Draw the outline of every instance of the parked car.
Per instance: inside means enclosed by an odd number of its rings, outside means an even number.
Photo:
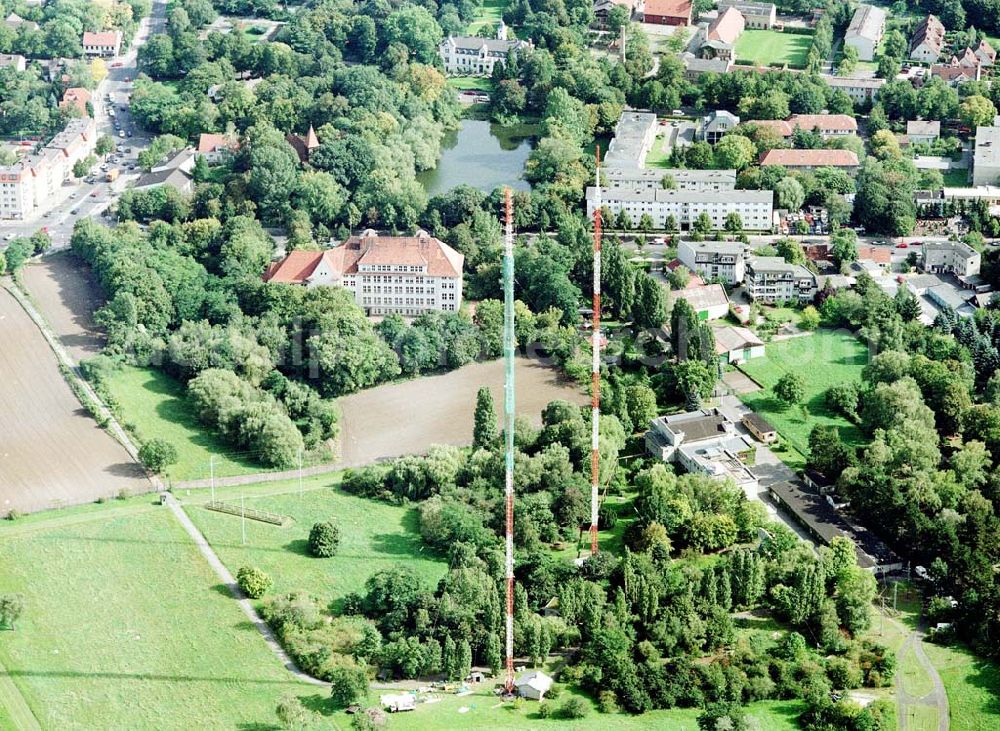
[[[909,248],[909,246],[906,242],[902,242],[898,244],[897,243],[896,248],[901,249],[905,249]]]

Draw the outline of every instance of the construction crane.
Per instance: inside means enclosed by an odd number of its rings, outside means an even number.
[[[602,227],[600,165],[600,147],[596,152],[596,192],[594,216],[593,249],[592,330],[592,396],[591,401],[592,413],[591,494],[591,523],[590,527],[591,555],[596,555],[598,551],[599,491],[599,466],[600,387],[601,291],[601,247]]]
[[[513,662],[514,640],[514,571],[513,543],[514,523],[514,428],[515,413],[514,353],[515,349],[514,324],[514,279],[512,199],[510,188],[505,188],[505,232],[503,262],[502,266],[504,295],[504,342],[503,346],[505,363],[504,406],[505,468],[505,501],[506,511],[505,544],[506,610],[506,676],[505,687],[508,694],[514,694],[514,667]]]

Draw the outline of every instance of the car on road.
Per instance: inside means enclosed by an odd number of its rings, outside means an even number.
[[[7,234],[4,238],[4,240],[9,241],[10,241],[14,238],[14,234],[10,233],[12,234]]]
[[[95,190],[92,192],[91,192],[90,196],[95,198],[98,197],[99,193],[99,191]]]
[[[125,133],[123,130],[119,130],[118,132],[118,136],[121,138],[125,138]]]
[[[898,244],[897,243],[896,248],[901,249],[905,249],[909,248],[909,246],[906,242],[902,242]]]

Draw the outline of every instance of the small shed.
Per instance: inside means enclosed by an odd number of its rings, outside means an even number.
[[[726,326],[714,329],[716,352],[722,363],[740,363],[753,358],[765,355],[765,344],[753,332],[743,327]]]
[[[543,700],[545,694],[550,690],[553,683],[553,679],[542,671],[535,670],[523,674],[516,679],[515,686],[520,697],[536,700]]]
[[[767,444],[771,444],[777,440],[777,431],[769,422],[759,415],[753,412],[748,412],[742,416],[741,422],[748,431],[761,442]]]
[[[380,704],[391,713],[409,711],[415,710],[416,697],[411,694],[387,694],[380,697]]]

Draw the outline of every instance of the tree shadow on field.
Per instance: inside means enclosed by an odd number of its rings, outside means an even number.
[[[310,557],[311,555],[308,546],[308,541],[305,539],[295,539],[284,545],[284,550],[295,554]]]
[[[375,552],[387,555],[404,556],[414,556],[418,554],[423,554],[423,547],[413,536],[396,533],[383,533],[372,536],[372,547]]]
[[[331,716],[340,709],[340,706],[333,701],[328,695],[313,694],[311,695],[298,697],[304,707],[313,712],[318,713],[324,716]]]
[[[212,586],[211,590],[219,594],[228,598],[233,598],[233,593],[230,587],[226,584],[222,583],[219,583]]]
[[[237,724],[236,729],[239,731],[280,731],[282,726],[261,722],[248,722]]]

